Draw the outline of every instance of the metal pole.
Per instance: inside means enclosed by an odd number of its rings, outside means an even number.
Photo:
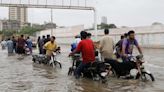
[[[39,0],[37,0],[37,6],[39,4]]]
[[[62,0],[62,7],[64,4],[64,0]]]
[[[79,0],[78,1],[78,7],[79,5]]]
[[[28,0],[28,4],[30,5],[30,0]]]
[[[2,0],[1,0],[1,4],[2,4]]]
[[[51,36],[53,36],[53,9],[51,9],[51,28],[52,26],[51,31]]]
[[[98,10],[94,9],[94,24],[95,36],[95,40],[98,41],[98,36],[97,23],[97,11]]]
[[[46,1],[46,7],[47,5],[47,0]]]
[[[21,0],[19,2],[19,4],[21,4]]]
[[[85,0],[85,6],[86,8],[87,1]]]
[[[71,0],[70,1],[70,5],[71,7],[72,1]]]

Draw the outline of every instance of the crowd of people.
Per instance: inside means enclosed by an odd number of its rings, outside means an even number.
[[[26,54],[31,55],[33,52],[33,45],[34,45],[32,41],[29,36],[25,37],[24,35],[21,35],[18,37],[13,36],[12,38],[7,38],[6,40],[2,40],[1,43],[2,50],[3,50],[7,48],[8,52],[8,54],[13,54],[15,53],[19,55],[23,55]],[[58,49],[60,49],[60,47],[57,47],[57,43],[55,42],[55,38],[54,36],[50,37],[50,35],[45,36],[47,37],[43,36],[41,37],[43,38],[39,37],[38,36],[37,45],[38,43],[39,54],[47,55],[51,56],[49,55],[52,54],[52,51]]]
[[[29,36],[26,38],[25,39],[24,35],[20,35],[20,36],[16,38],[14,35],[12,38],[7,38],[6,40],[2,40],[1,43],[2,49],[3,49],[7,48],[8,52],[8,54],[12,54],[15,53],[20,55],[25,54],[32,54],[32,49],[33,45],[32,41]]]
[[[109,36],[109,30],[107,29],[104,30],[104,35],[98,42],[98,48],[101,55],[101,61],[104,62],[105,62],[105,59],[112,59],[118,60],[116,59],[121,58],[122,62],[123,62],[127,63],[125,64],[127,68],[130,67],[131,67],[131,62],[129,62],[128,56],[133,54],[133,47],[135,46],[137,47],[139,52],[141,55],[143,54],[141,48],[138,43],[138,42],[135,38],[135,32],[132,30],[131,30],[127,33],[121,36],[121,40],[115,45],[115,43],[113,39]],[[84,68],[88,67],[89,63],[93,63],[95,60],[95,52],[96,48],[94,43],[91,38],[91,34],[84,31],[83,30],[80,34],[80,37],[74,37],[76,38],[74,42],[71,45],[72,48],[71,49],[72,53],[71,51],[70,56],[76,53],[81,53],[82,55],[82,59],[83,59],[81,63],[78,67],[75,73],[76,78],[79,78],[81,76],[81,72],[85,69]],[[81,36],[81,40],[82,41],[78,40]],[[114,49],[116,49],[116,51],[114,54]],[[114,58],[115,57],[117,58]]]
[[[131,30],[123,35],[121,37],[120,42],[119,40],[115,46],[115,44],[114,40],[109,36],[109,31],[110,30],[106,29],[104,31],[104,36],[97,42],[99,46],[95,46],[95,44],[92,40],[91,38],[92,34],[85,31],[81,31],[80,35],[76,35],[75,39],[71,45],[71,53],[68,55],[70,56],[76,53],[81,53],[82,57],[82,61],[81,63],[76,70],[75,74],[76,78],[79,78],[81,75],[81,73],[85,67],[88,67],[88,63],[91,63],[95,61],[95,52],[98,48],[101,55],[101,61],[105,63],[105,59],[112,59],[115,57],[117,58],[115,59],[121,58],[122,62],[126,62],[126,67],[131,67],[131,62],[130,64],[128,56],[133,54],[133,47],[136,46],[140,54],[143,55],[143,53],[141,47],[140,47],[138,42],[135,38],[135,32],[132,30]],[[31,55],[32,53],[32,40],[28,36],[25,40],[24,35],[22,35],[16,39],[15,37],[12,37],[12,39],[8,38],[6,42],[4,41],[1,42],[2,48],[3,50],[6,46],[8,49],[8,53],[12,53],[25,54],[27,47],[29,50]],[[58,49],[59,49],[55,40],[56,38],[53,36],[47,35],[45,38],[44,34],[42,37],[38,37],[37,44],[38,44],[39,54],[43,54],[49,56],[51,59],[52,53]],[[114,52],[114,49],[116,49],[116,52]]]

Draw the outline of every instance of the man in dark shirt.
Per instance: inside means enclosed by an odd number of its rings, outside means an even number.
[[[79,34],[81,34],[82,42],[81,40],[77,47],[70,55],[77,53],[80,53],[81,51],[82,55],[82,59],[83,59],[81,63],[78,67],[75,73],[76,78],[79,78],[80,77],[83,70],[89,66],[89,64],[95,61],[94,44],[92,41],[93,40],[87,39],[87,32],[83,31]]]
[[[24,39],[24,35],[22,35],[20,36],[22,37],[18,38],[17,45],[17,50],[18,54],[25,54],[25,48],[26,40]]]
[[[47,35],[47,37],[44,41],[44,45],[51,40],[50,35]],[[43,54],[46,54],[46,50],[44,48],[43,50]]]

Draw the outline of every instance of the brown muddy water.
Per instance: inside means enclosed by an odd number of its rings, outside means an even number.
[[[156,80],[155,82],[142,82],[138,80],[126,80],[114,78],[110,78],[106,84],[103,84],[100,82],[82,78],[78,80],[76,80],[73,76],[69,76],[67,75],[68,69],[71,65],[71,59],[68,58],[69,48],[68,46],[62,46],[62,53],[56,57],[56,58],[62,62],[63,69],[54,69],[47,66],[37,64],[33,64],[31,56],[26,56],[22,59],[20,60],[17,55],[14,55],[8,56],[6,50],[0,50],[0,92],[164,92],[164,85],[163,87],[164,79],[164,49],[145,49],[144,52],[145,59],[147,62],[145,63],[146,69],[150,70],[153,74]]]

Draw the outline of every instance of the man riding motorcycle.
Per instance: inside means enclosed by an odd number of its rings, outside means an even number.
[[[135,32],[132,30],[128,32],[128,38],[123,41],[122,48],[122,55],[123,61],[128,61],[128,55],[132,55],[133,54],[133,50],[134,44],[136,46],[140,54],[143,55],[142,50],[139,44],[138,43],[138,42],[135,38]]]
[[[117,73],[118,77],[123,76],[131,77],[128,75],[130,74],[130,70],[134,68],[136,66],[135,62],[131,62],[130,59],[129,55],[130,56],[131,56],[133,52],[133,46],[135,45],[138,49],[139,52],[142,56],[142,52],[141,48],[138,43],[136,39],[135,38],[135,32],[132,30],[128,32],[128,38],[123,40],[122,44],[122,48],[121,57],[123,61],[122,63],[115,61],[117,60],[112,60],[106,59],[106,62],[110,64],[115,71]]]
[[[49,42],[48,42],[42,47],[46,50],[46,54],[51,61],[51,57],[53,53],[57,48],[57,43],[55,41],[56,38],[53,36],[52,36]]]
[[[82,57],[82,61],[78,67],[77,68],[75,72],[75,77],[78,79],[81,75],[81,74],[84,70],[84,69],[89,67],[91,62],[92,64],[95,60],[95,57],[94,44],[92,41],[93,40],[87,39],[87,32],[83,31],[80,32],[82,33],[80,33],[82,41],[80,41],[80,42],[75,50],[71,53],[70,53],[69,57],[70,56],[76,53],[80,53],[81,51]]]

